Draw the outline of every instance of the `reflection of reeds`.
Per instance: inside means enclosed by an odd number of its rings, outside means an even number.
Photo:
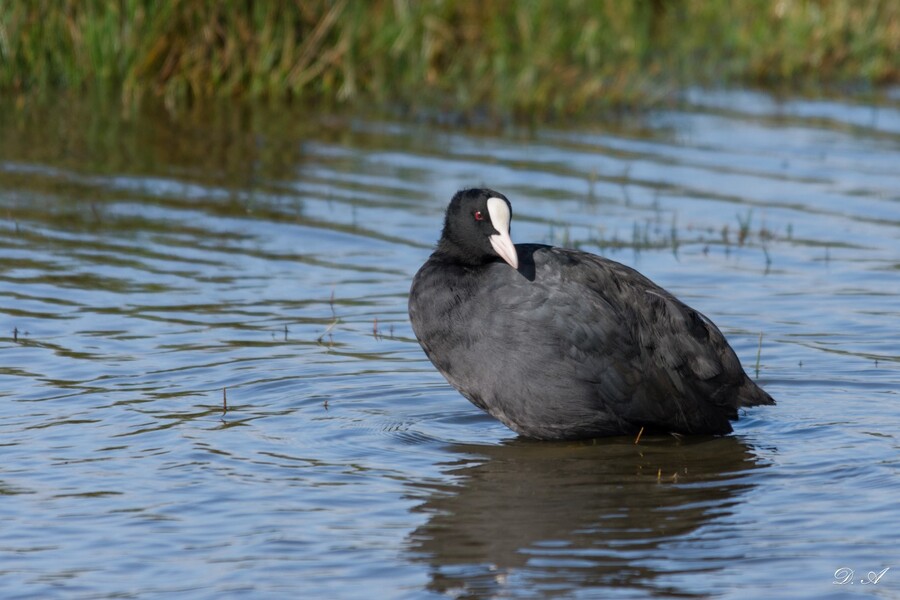
[[[743,246],[745,242],[746,242],[751,230],[751,225],[753,213],[752,209],[749,209],[745,215],[736,214],[739,225],[737,242],[739,246]]]
[[[761,353],[763,334],[761,331],[759,335],[758,345],[758,349],[756,359],[755,371],[755,375],[758,380],[759,376],[760,366]]]
[[[601,228],[582,239],[569,225],[551,224],[545,241],[551,244],[578,249],[586,245],[597,246],[601,252],[629,249],[637,252],[668,249],[677,256],[681,247],[689,245],[699,245],[706,256],[714,246],[722,247],[728,255],[734,246],[758,247],[763,253],[767,269],[771,267],[772,261],[768,244],[782,242],[795,242],[791,224],[787,225],[786,235],[781,235],[763,225],[758,230],[751,227],[752,210],[744,215],[738,215],[739,227],[736,239],[732,239],[730,227],[726,224],[720,228],[690,225],[683,228],[678,226],[677,214],[673,212],[668,229],[662,228],[659,217],[642,221],[633,221],[630,239],[620,237],[618,232],[607,233]],[[808,239],[802,243],[811,244]]]
[[[338,319],[335,317],[333,321],[328,325],[326,329],[317,339],[317,343],[322,344],[325,337],[327,336],[329,341],[328,343],[329,347],[333,346],[333,338],[332,331],[338,323]]]
[[[372,329],[373,337],[377,340],[381,340],[386,338],[392,340],[396,339],[394,333],[394,323],[389,324],[387,336],[385,334],[383,328],[379,328],[379,324],[378,317],[375,317],[373,323],[373,331]]]
[[[33,89],[47,93],[63,88],[121,94],[128,102],[153,95],[175,105],[204,97],[310,99],[338,102],[356,100],[415,103],[428,100],[440,107],[496,106],[517,114],[574,113],[599,103],[638,105],[663,96],[666,78],[672,83],[740,81],[769,84],[819,83],[858,80],[887,83],[900,81],[899,3],[890,1],[777,2],[609,2],[421,2],[401,0],[323,0],[254,2],[121,0],[62,0],[58,2],[7,0],[0,4],[0,89],[18,91]]]
[[[698,247],[703,256],[707,257],[716,247],[721,248],[727,258],[739,247],[761,251],[765,275],[771,274],[774,256],[770,252],[770,245],[786,242],[796,245],[818,246],[824,243],[812,240],[794,238],[792,224],[787,224],[784,234],[780,234],[763,224],[756,228],[752,227],[752,210],[737,215],[739,226],[735,236],[731,236],[731,230],[727,224],[721,227],[688,225],[684,227],[678,227],[677,213],[672,213],[669,227],[665,228],[661,225],[663,212],[658,209],[655,217],[632,223],[630,239],[621,237],[617,231],[608,232],[601,228],[588,231],[586,236],[579,235],[578,229],[566,224],[550,223],[548,232],[542,241],[554,245],[608,255],[624,250],[631,250],[635,252],[668,250],[679,260],[681,248]],[[826,263],[829,259],[828,247],[832,244],[826,241]]]
[[[329,304],[331,312],[331,321],[324,332],[317,338],[317,343],[322,344],[325,337],[327,336],[329,341],[328,344],[329,348],[333,346],[333,338],[332,331],[339,321],[335,309],[335,293],[333,288],[329,300]]]

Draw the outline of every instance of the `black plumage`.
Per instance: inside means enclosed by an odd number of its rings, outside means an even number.
[[[458,191],[447,210],[443,232],[434,252],[414,277],[408,301],[413,330],[432,363],[466,398],[523,436],[541,439],[572,439],[636,433],[641,430],[695,434],[727,434],[741,407],[775,403],[773,399],[747,376],[734,352],[713,322],[634,270],[617,262],[584,252],[535,244],[512,245],[509,235],[510,205],[505,196],[487,188]]]

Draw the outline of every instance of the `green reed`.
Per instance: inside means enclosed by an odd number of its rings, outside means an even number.
[[[497,0],[486,2],[418,0],[272,0],[268,2],[208,0],[6,0],[0,3],[0,92],[18,94],[97,91],[119,95],[126,105],[157,97],[173,108],[213,98],[369,104],[456,110],[485,109],[522,116],[577,114],[597,106],[644,106],[664,98],[672,90],[691,84],[746,84],[796,87],[851,84],[881,85],[900,82],[900,4],[892,0],[634,0]]]

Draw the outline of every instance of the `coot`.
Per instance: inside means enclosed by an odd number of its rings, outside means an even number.
[[[727,434],[741,407],[775,403],[773,399],[749,378],[721,332],[709,319],[628,266],[589,253],[537,244],[513,244],[510,237],[511,204],[505,196],[488,188],[458,191],[447,208],[443,232],[433,253],[415,275],[409,295],[409,313],[415,334],[431,362],[462,395],[524,437],[552,440],[634,434],[641,430],[687,434]]]

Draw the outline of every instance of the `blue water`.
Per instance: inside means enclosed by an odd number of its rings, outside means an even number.
[[[309,111],[123,115],[86,104],[0,109],[0,598],[363,598],[900,597],[900,104],[869,106],[846,100],[778,100],[756,93],[693,91],[682,104],[635,121],[488,133]],[[779,402],[745,412],[731,437],[678,439],[662,436],[557,444],[524,441],[458,396],[429,364],[413,337],[406,313],[408,283],[439,234],[443,209],[455,189],[483,183],[501,191],[514,203],[513,239],[578,247],[632,265],[712,318],[727,336],[747,369]]]

